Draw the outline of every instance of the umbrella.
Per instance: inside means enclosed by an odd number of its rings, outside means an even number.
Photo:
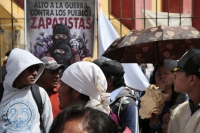
[[[172,59],[176,60],[180,58],[183,54],[191,48],[195,48],[200,49],[200,36],[199,31],[194,28],[190,26],[178,26],[174,27],[164,26],[160,26],[151,28],[139,30],[133,30],[131,31],[126,35],[122,37],[115,40],[108,48],[104,53],[103,56],[107,57],[111,59],[116,60],[122,63],[153,63],[153,64],[164,61],[164,59]]]

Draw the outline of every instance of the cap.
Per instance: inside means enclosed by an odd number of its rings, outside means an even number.
[[[94,60],[93,59],[93,63],[94,63],[100,67],[101,67],[102,63],[106,61],[106,59],[102,58],[98,58]]]
[[[45,68],[50,70],[54,70],[58,68],[63,68],[65,67],[61,64],[58,64],[55,60],[54,58],[46,56],[45,56],[41,58],[41,61],[45,63]]]
[[[116,77],[123,77],[125,72],[123,66],[121,65],[122,64],[114,60],[107,60],[109,61],[105,61],[101,64],[100,68],[101,68],[103,72]]]
[[[166,68],[169,68],[169,70],[178,71],[184,71],[190,74],[193,74],[200,78],[200,50],[193,48],[191,49],[190,49],[181,57],[179,61],[173,60],[165,59],[164,64]]]
[[[175,69],[178,65],[178,61],[176,60],[165,59],[164,61],[164,65],[168,70],[173,71],[174,71],[174,67]]]

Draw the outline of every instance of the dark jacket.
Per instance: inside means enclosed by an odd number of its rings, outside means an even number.
[[[112,110],[118,117],[119,125],[123,128],[127,126],[128,127],[131,129],[132,133],[138,133],[139,129],[138,128],[138,110],[136,104],[136,97],[134,95],[134,91],[129,88],[125,87],[118,93],[118,94],[115,98],[111,103],[110,106]],[[120,107],[120,111],[119,109]]]

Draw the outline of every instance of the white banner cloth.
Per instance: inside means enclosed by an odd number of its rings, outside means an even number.
[[[181,20],[181,24],[182,26],[186,25],[187,26],[191,25],[191,23],[190,14],[185,14],[173,13],[169,13],[169,26],[180,26],[180,20]],[[143,15],[146,19],[145,20],[145,28],[157,27],[156,26],[156,12],[149,10],[145,10],[145,12],[142,8],[142,17]],[[157,12],[157,26],[159,25],[168,26],[168,12]],[[143,25],[143,23],[141,28],[144,29]],[[181,16],[181,19],[180,18]]]

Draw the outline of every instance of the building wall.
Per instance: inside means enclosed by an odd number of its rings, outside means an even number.
[[[101,8],[106,15],[110,20],[110,21],[119,35],[119,36],[123,36],[133,29],[141,29],[142,24],[143,26],[142,19],[143,17],[141,13],[141,9],[156,11],[168,12],[168,3],[170,7],[170,12],[177,13],[181,12],[182,13],[189,13],[194,16],[200,16],[200,10],[199,6],[200,2],[199,0],[148,0],[98,0],[99,4],[98,9],[100,9]],[[12,14],[11,7],[11,1],[9,0],[0,0],[0,26],[5,30],[9,30],[7,31],[13,30],[13,32],[20,30],[24,30],[24,10],[23,12],[24,6],[24,0],[12,0],[14,1],[13,6],[13,10],[14,24],[12,29],[11,24],[11,12]],[[0,35],[0,39],[1,63],[2,65],[2,61],[4,58],[5,52],[11,49],[12,45],[12,44],[5,45],[6,39],[3,35]],[[199,30],[200,30],[200,24],[199,26],[200,18],[193,18],[192,21],[193,26]],[[96,38],[94,50],[94,58],[97,58],[97,51],[98,53],[97,47],[98,43],[97,42],[97,33],[95,34]],[[192,9],[192,1],[194,1],[193,6],[194,4],[194,9]],[[16,43],[15,39],[14,41],[10,41],[13,43]],[[24,38],[20,38],[20,40],[24,40]],[[14,45],[15,47],[19,47],[18,45]],[[157,1],[157,5],[156,7],[156,3]],[[121,9],[121,14],[120,12]],[[194,12],[193,14],[191,13]],[[2,19],[5,18],[7,19]]]
[[[121,22],[129,29],[140,29],[142,24],[143,24],[141,20],[143,17],[141,14],[141,10],[142,8],[148,10],[156,11],[156,1],[157,3],[157,11],[159,12],[163,12],[178,13],[190,14],[193,19],[190,21],[192,21],[191,25],[197,29],[200,30],[200,24],[199,26],[200,18],[200,9],[199,7],[200,1],[198,0],[155,0],[109,0],[111,1],[111,13],[114,17],[119,18],[121,17]],[[120,1],[121,1],[122,8],[120,8]],[[132,20],[128,20],[128,18],[132,18]],[[120,13],[120,9],[122,10],[121,15]],[[144,4],[145,1],[145,6]]]
[[[162,9],[162,5],[161,7],[162,0],[129,0],[111,0],[111,12],[114,17],[119,18],[119,19],[126,27],[131,30],[136,29],[141,29],[142,25],[143,25],[142,20],[142,18],[145,18],[142,16],[142,12],[141,10],[143,9],[155,11],[161,11]],[[157,1],[157,8],[156,5],[156,1]],[[121,7],[120,9],[120,5],[122,5]],[[121,9],[121,13],[120,15],[120,11]],[[123,19],[120,20],[120,18],[121,18]]]
[[[195,0],[194,5],[194,10],[193,8],[194,12],[194,16],[200,16],[200,9],[199,4],[200,6],[200,0]],[[196,29],[200,30],[200,17],[196,18],[192,20],[193,24],[193,25]]]
[[[4,33],[0,35],[0,58],[1,56],[0,60],[1,66],[3,63],[3,61],[5,57],[5,53],[13,47],[24,47],[24,11],[18,4],[13,2],[12,6],[13,8],[11,11],[11,1],[9,0],[0,0],[0,25],[1,27],[4,31]],[[13,22],[12,20],[13,17]]]

